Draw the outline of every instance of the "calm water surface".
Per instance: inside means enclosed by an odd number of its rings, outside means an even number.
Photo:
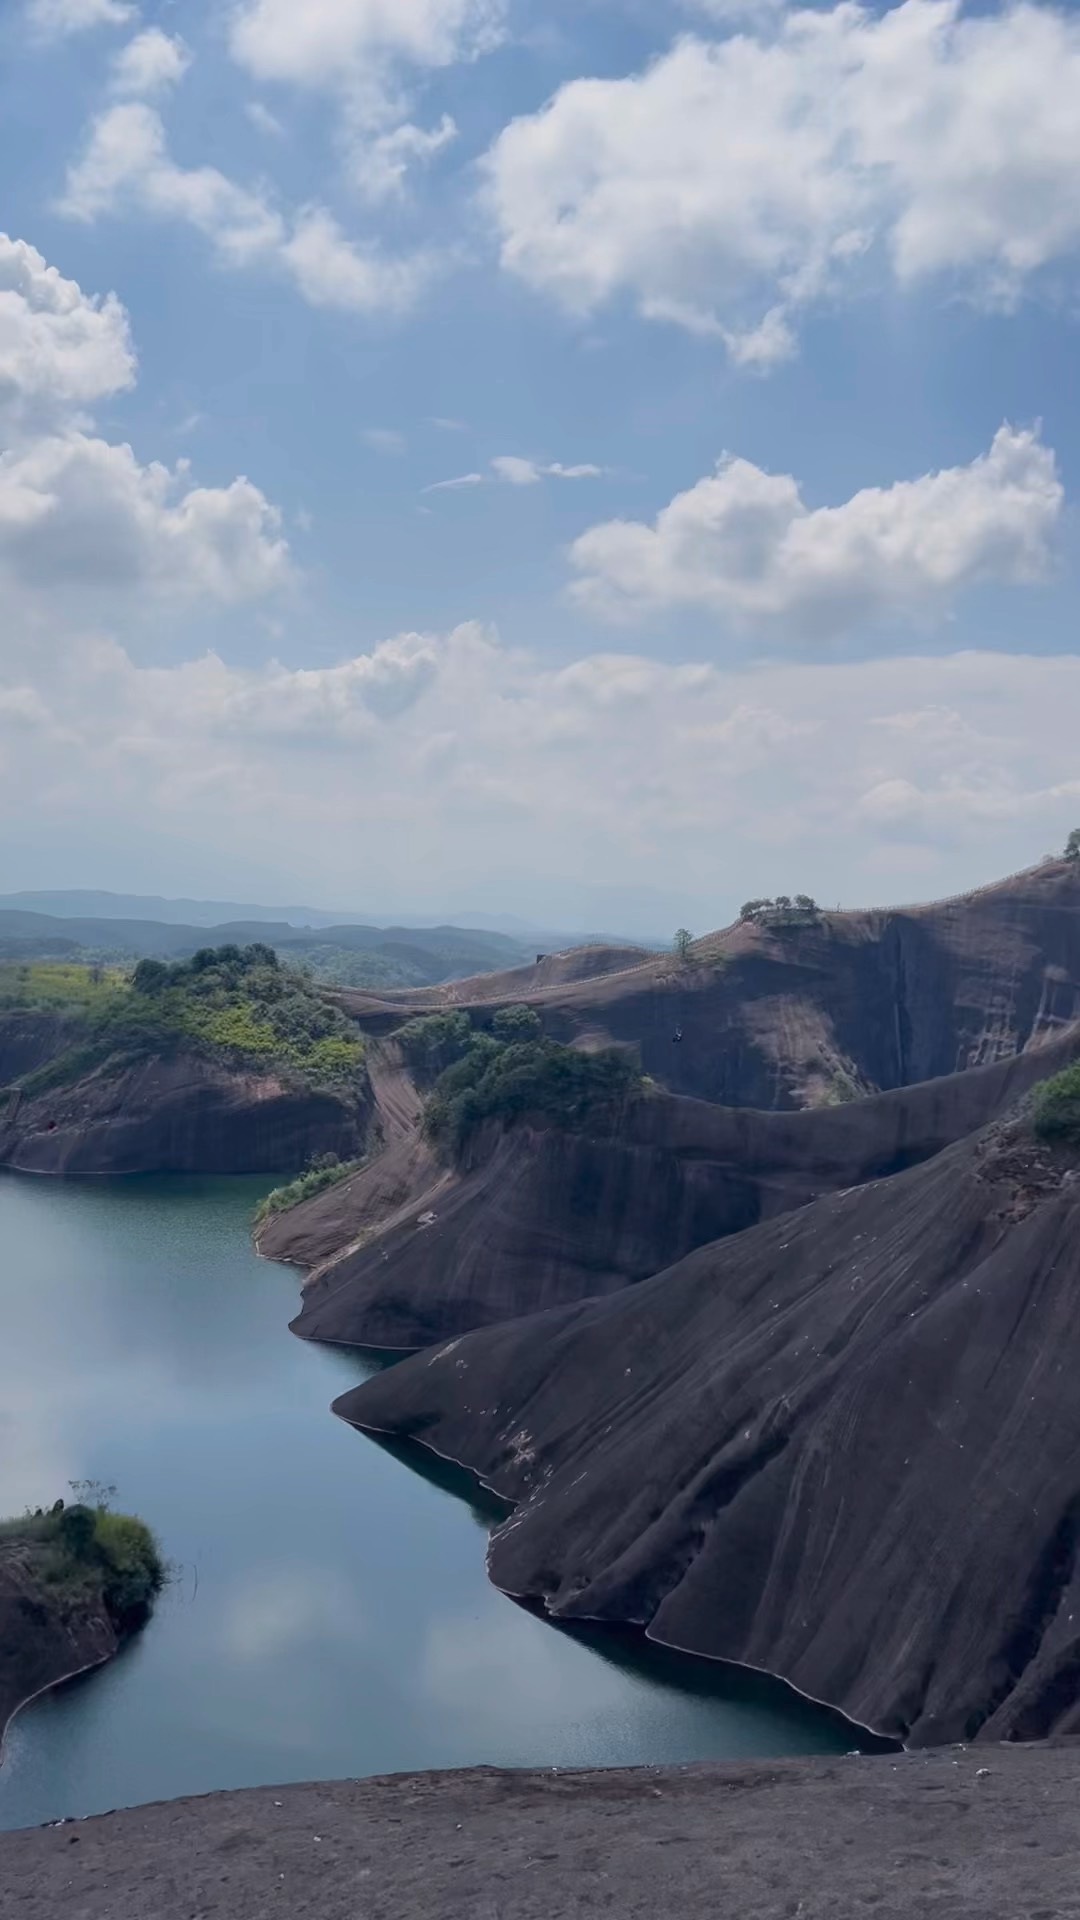
[[[852,1746],[851,1735],[780,1690],[641,1649],[631,1636],[568,1636],[498,1596],[484,1578],[485,1516],[466,1500],[330,1417],[329,1401],[368,1373],[362,1356],[303,1345],[286,1331],[297,1300],[297,1276],[256,1259],[247,1234],[251,1210],[265,1183],[233,1180],[64,1184],[0,1175],[0,1515],[55,1498],[75,1478],[116,1482],[119,1503],[153,1523],[177,1572],[149,1628],[115,1663],[32,1706],[11,1727],[0,1774],[0,1828],[214,1789],[467,1764],[616,1765],[828,1750]]]

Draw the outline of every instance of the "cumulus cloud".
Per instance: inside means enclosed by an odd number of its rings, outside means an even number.
[[[263,196],[238,186],[214,167],[182,168],[169,154],[163,122],[155,108],[135,101],[110,108],[94,120],[83,155],[69,170],[61,207],[70,217],[89,222],[107,212],[137,209],[159,217],[183,219],[205,234],[228,262],[239,264],[281,248],[285,237],[284,222]]]
[[[988,453],[965,465],[857,493],[839,507],[808,508],[792,476],[771,474],[744,460],[727,455],[713,474],[673,499],[652,524],[614,520],[588,530],[571,547],[578,599],[605,612],[631,614],[680,605],[703,607],[739,622],[784,621],[800,632],[839,632],[858,622],[893,615],[942,614],[960,589],[988,579],[1014,583],[1038,580],[1047,570],[1064,497],[1054,455],[1034,432],[1001,427]]]
[[[288,576],[287,546],[280,534],[280,517],[257,488],[241,477],[225,489],[192,486],[185,462],[171,472],[157,462],[141,466],[131,448],[73,432],[44,438],[0,454],[0,566],[21,585],[54,589],[75,586],[150,590],[187,597],[205,595],[228,603],[254,598],[284,584]]]
[[[203,838],[240,873],[248,866],[360,898],[382,883],[416,902],[499,875],[498,890],[526,909],[534,891],[634,883],[649,869],[693,903],[696,926],[721,925],[747,894],[804,886],[822,900],[858,905],[924,898],[1023,864],[1063,841],[1077,809],[1075,718],[1080,702],[1080,660],[987,653],[729,669],[618,652],[588,654],[563,665],[502,645],[491,631],[469,624],[446,634],[404,634],[328,667],[240,666],[211,653],[171,666],[140,666],[116,644],[67,632],[64,672],[47,675],[10,661],[10,627],[0,637],[0,735],[0,846],[30,777],[42,801],[18,828],[45,844],[54,787],[60,794],[52,829],[71,835],[73,790],[87,833],[106,834],[119,859],[136,833]],[[723,881],[714,882],[717,843],[726,847]]]
[[[63,277],[28,243],[0,234],[0,412],[7,430],[0,460],[0,575],[6,588],[42,598],[71,589],[104,591],[109,597],[139,589],[185,599],[202,595],[228,604],[254,598],[284,585],[289,576],[288,550],[280,531],[280,517],[256,486],[241,477],[225,488],[194,485],[185,461],[171,471],[157,462],[142,465],[131,448],[94,436],[85,407],[133,386],[136,365],[126,313],[115,294],[94,297]]]
[[[439,268],[437,257],[423,252],[409,256],[388,256],[375,246],[365,247],[348,239],[337,222],[325,209],[311,208],[299,215],[289,239],[280,246],[280,257],[306,301],[313,306],[367,314],[406,312],[413,305]]]
[[[112,90],[116,94],[144,99],[167,90],[181,81],[191,65],[192,56],[181,38],[170,36],[158,28],[150,28],[138,34],[116,55],[112,70]]]
[[[763,368],[790,354],[800,308],[884,267],[904,286],[934,275],[996,304],[1014,303],[1043,268],[1065,260],[1075,269],[1080,241],[1080,15],[1028,4],[985,15],[961,15],[959,0],[906,0],[881,14],[847,1],[829,10],[800,10],[713,43],[688,36],[638,76],[566,83],[543,110],[514,120],[498,137],[486,160],[487,188],[505,268],[583,316],[623,293],[645,314],[727,342],[736,360]]]
[[[426,164],[458,138],[457,125],[451,116],[443,115],[439,123],[429,130],[409,122],[405,122],[358,145],[354,153],[353,179],[370,201],[379,202],[399,197],[404,193],[408,174],[413,167]]]
[[[102,298],[85,295],[75,282],[64,278],[30,244],[0,232],[0,409],[53,414],[79,408],[133,386],[136,365],[126,313],[114,292]]]
[[[93,122],[83,154],[69,169],[61,209],[71,217],[88,223],[105,214],[133,210],[190,224],[210,240],[224,264],[235,267],[261,264],[287,274],[308,304],[367,314],[402,311],[412,305],[439,265],[431,254],[395,257],[350,240],[327,210],[315,206],[287,219],[263,192],[248,190],[211,166],[185,168],[171,157],[160,113],[143,101],[133,101],[110,108]]]
[[[332,92],[341,104],[343,136],[355,186],[373,201],[401,195],[410,168],[427,163],[456,137],[457,127],[448,115],[431,129],[420,128],[409,116],[411,76],[477,57],[498,43],[504,29],[507,0],[306,0],[302,7],[291,0],[245,0],[234,17],[230,40],[234,58],[257,79]]]
[[[31,28],[43,38],[60,38],[98,26],[116,26],[125,24],[137,16],[137,7],[126,0],[27,0],[26,15]]]
[[[292,0],[247,0],[236,12],[230,36],[234,57],[258,79],[283,81],[336,90],[344,78],[389,61],[436,69],[473,56],[495,44],[503,29],[505,0],[308,0],[300,7]]]

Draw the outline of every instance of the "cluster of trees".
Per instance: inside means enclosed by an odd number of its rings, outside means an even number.
[[[748,922],[760,922],[777,918],[788,919],[812,919],[820,913],[820,907],[811,896],[801,893],[794,896],[779,895],[774,898],[764,898],[752,899],[744,904],[740,913],[740,920]]]
[[[1072,860],[1080,860],[1080,828],[1076,828],[1069,834],[1064,851],[1064,858]]]
[[[539,1017],[531,1007],[515,1006],[497,1011],[489,1028],[477,1029],[465,1013],[435,1014],[409,1023],[397,1036],[417,1075],[432,1088],[424,1113],[427,1136],[458,1155],[478,1126],[490,1118],[510,1119],[525,1113],[537,1113],[556,1124],[573,1128],[602,1109],[615,1106],[642,1081],[639,1072],[625,1055],[612,1050],[590,1055],[544,1038]]]
[[[70,1483],[74,1501],[57,1500],[51,1509],[28,1512],[21,1521],[4,1523],[2,1534],[17,1537],[40,1550],[45,1580],[73,1601],[96,1588],[119,1635],[129,1633],[144,1623],[169,1573],[155,1536],[141,1519],[112,1511],[111,1501],[117,1489],[89,1480]]]
[[[150,958],[140,960],[129,981],[120,980],[92,994],[79,1007],[79,1038],[70,1049],[23,1083],[27,1094],[70,1083],[102,1060],[190,1046],[217,1056],[293,1075],[311,1085],[340,1088],[354,1085],[365,1055],[359,1031],[304,973],[282,965],[274,949],[260,942],[244,947],[232,945],[200,949],[190,959],[172,964]]]
[[[1042,1083],[1035,1092],[1033,1105],[1035,1134],[1041,1139],[1052,1144],[1080,1146],[1080,1062]]]

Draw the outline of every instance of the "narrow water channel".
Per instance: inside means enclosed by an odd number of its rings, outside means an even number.
[[[437,1476],[421,1473],[329,1416],[330,1399],[366,1375],[361,1356],[302,1345],[286,1331],[297,1298],[297,1276],[256,1259],[247,1233],[260,1182],[187,1180],[65,1184],[0,1175],[0,1515],[66,1494],[69,1481],[90,1476],[118,1486],[118,1502],[156,1527],[176,1574],[149,1628],[114,1664],[39,1701],[12,1724],[0,1773],[0,1827],[14,1827],[212,1789],[462,1765],[621,1765],[844,1749],[852,1736],[780,1688],[648,1651],[627,1635],[568,1636],[497,1595],[484,1577],[485,1516]]]

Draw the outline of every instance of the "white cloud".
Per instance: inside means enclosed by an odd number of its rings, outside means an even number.
[[[162,119],[155,109],[139,101],[110,108],[93,122],[83,157],[69,169],[62,209],[71,217],[90,222],[104,213],[134,208],[162,217],[185,220],[209,237],[226,260],[238,264],[281,247],[285,227],[279,214],[261,196],[238,186],[212,166],[184,169],[169,156]]]
[[[484,484],[484,475],[476,470],[430,484],[421,489],[422,493],[429,493],[470,488]]]
[[[791,12],[770,26],[710,43],[689,36],[638,76],[568,82],[542,110],[510,123],[486,160],[488,190],[505,268],[584,316],[623,293],[644,313],[726,341],[737,359],[763,368],[791,352],[793,319],[804,305],[886,265],[904,286],[933,275],[997,304],[1014,302],[1043,268],[1080,253],[1080,15],[1027,4],[990,14],[961,16],[959,0],[905,0],[880,15],[854,4]]]
[[[280,517],[257,488],[243,478],[222,489],[192,486],[185,462],[171,472],[159,463],[141,466],[130,447],[74,432],[41,438],[0,455],[0,568],[21,586],[56,590],[89,587],[108,591],[145,589],[173,596],[204,596],[233,603],[265,594],[285,584],[289,571],[286,545],[280,534]]]
[[[33,246],[0,232],[0,406],[56,414],[120,392],[134,385],[135,361],[126,313],[113,292],[103,298],[85,295],[76,283],[62,277]]]
[[[588,530],[571,547],[571,562],[581,577],[574,590],[578,598],[603,611],[631,614],[667,607],[700,606],[738,621],[785,621],[798,631],[833,632],[886,615],[942,614],[960,589],[981,581],[1028,582],[1046,573],[1064,499],[1054,455],[1033,432],[1001,427],[988,453],[969,464],[881,488],[866,488],[838,507],[808,509],[792,476],[770,474],[744,460],[726,456],[714,472],[662,509],[653,525],[615,520]]]
[[[400,430],[370,427],[363,430],[361,437],[372,450],[381,454],[391,456],[402,456],[407,450],[407,440]]]
[[[374,202],[401,195],[409,168],[426,164],[456,137],[456,125],[447,114],[435,128],[423,129],[410,118],[412,76],[478,57],[499,42],[505,26],[506,0],[304,0],[244,0],[234,15],[230,39],[233,56],[255,79],[323,90],[336,95],[342,111],[342,134],[354,185]]]
[[[289,240],[280,248],[280,256],[306,301],[314,306],[368,314],[404,312],[413,305],[439,267],[434,255],[387,256],[377,249],[349,241],[332,215],[316,207],[300,215]]]
[[[410,122],[402,123],[388,132],[357,144],[353,156],[353,179],[370,201],[378,202],[400,197],[404,193],[408,172],[413,166],[426,164],[458,138],[458,128],[450,115],[444,115],[436,127],[426,130]]]
[[[27,0],[26,14],[30,26],[44,38],[58,38],[99,26],[115,26],[124,24],[137,16],[137,7],[124,0]]]
[[[491,465],[498,479],[508,484],[516,486],[528,486],[537,484],[547,477],[566,479],[600,478],[604,470],[598,466],[587,463],[568,466],[558,462],[546,464],[518,456],[503,455],[492,458]]]
[[[60,671],[35,648],[11,664],[11,623],[0,633],[0,686],[17,697],[0,711],[0,829],[70,846],[73,819],[119,862],[141,835],[208,845],[240,875],[249,868],[347,897],[447,901],[482,880],[522,911],[539,894],[606,884],[636,885],[647,870],[684,895],[700,928],[723,923],[746,895],[805,887],[822,900],[856,905],[931,897],[1021,865],[1063,841],[1077,809],[1076,716],[1080,708],[1080,658],[975,653],[826,664],[758,664],[732,669],[618,653],[588,655],[563,666],[501,645],[491,632],[470,624],[445,635],[405,634],[330,667],[238,666],[210,653],[172,666],[140,666],[115,644],[81,638],[66,621]],[[715,849],[725,845],[724,879],[714,892]],[[36,802],[30,817],[19,803],[32,779]]]
[[[344,78],[366,73],[384,62],[399,62],[418,67],[439,68],[487,50],[501,34],[505,12],[504,0],[303,0],[245,0],[234,17],[230,40],[234,57],[255,77],[338,90]]]
[[[252,125],[261,132],[276,138],[284,137],[285,129],[281,121],[263,102],[256,100],[246,104],[245,112]]]
[[[156,27],[140,32],[115,57],[112,70],[112,90],[117,94],[144,99],[164,91],[180,82],[190,68],[192,57],[181,38],[172,37]]]
[[[539,484],[546,478],[573,480],[601,477],[606,469],[592,464],[565,465],[559,462],[542,463],[521,456],[504,455],[495,457],[489,462],[494,481],[520,488]],[[485,485],[488,476],[480,472],[470,472],[465,474],[437,482],[421,490],[426,493]],[[451,430],[459,430],[459,422],[434,421],[435,425]]]
[[[396,258],[349,240],[331,215],[319,207],[306,208],[289,223],[264,194],[240,186],[213,167],[182,168],[170,155],[160,114],[142,101],[115,106],[94,120],[83,156],[69,169],[62,211],[88,223],[104,214],[132,210],[188,222],[210,240],[225,264],[235,266],[265,265],[286,272],[310,305],[360,313],[398,312],[410,307],[439,265],[430,254]]]
[[[133,386],[136,366],[126,314],[115,295],[93,297],[51,268],[33,246],[0,234],[0,405],[6,426],[0,459],[0,580],[8,597],[13,591],[43,604],[55,594],[103,592],[112,604],[118,595],[155,592],[179,599],[202,596],[230,604],[268,593],[289,580],[288,554],[277,512],[255,486],[241,477],[225,488],[195,486],[184,461],[172,471],[157,463],[141,464],[131,448],[93,435],[85,407]],[[5,609],[10,630],[19,623],[10,597]]]

